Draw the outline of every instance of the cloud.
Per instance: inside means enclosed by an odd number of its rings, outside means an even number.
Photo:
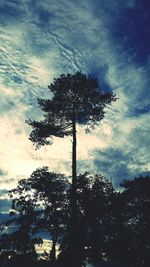
[[[7,174],[7,172],[1,169],[0,170],[0,176],[3,176]]]
[[[98,172],[102,173],[114,181],[114,185],[118,186],[123,179],[131,179],[141,174],[148,173],[150,169],[149,158],[149,149],[148,149],[150,141],[149,133],[150,129],[148,122],[149,114],[144,114],[137,118],[126,118],[122,119],[115,123],[115,128],[110,120],[109,126],[112,130],[111,134],[106,137],[110,140],[105,139],[107,145],[106,147],[96,148],[90,151],[89,152],[89,159],[87,162],[81,161],[78,168],[82,170],[82,164],[85,171],[88,167],[90,172]],[[102,140],[102,135],[98,137]]]
[[[11,203],[9,199],[4,199],[6,198],[2,199],[1,197],[0,202],[0,213],[6,213],[11,207]]]
[[[6,190],[7,189],[0,189],[0,223],[3,221],[5,221],[5,219],[8,219],[8,212],[11,208],[11,202],[9,198],[8,197],[8,189]],[[0,188],[1,188],[1,179],[0,181]]]
[[[150,21],[150,16],[149,9],[150,11],[150,6],[149,1],[145,0],[143,1],[138,1],[135,5],[135,0],[133,5],[129,5],[127,9],[122,9],[117,18],[114,26],[115,26],[112,32],[115,39],[117,41],[122,44],[122,49],[126,48],[125,49],[131,56],[133,61],[137,62],[138,64],[142,64],[146,63],[149,58],[150,50],[150,31],[147,25],[149,25]]]
[[[149,24],[148,1],[138,1],[130,0],[124,1],[116,0],[74,1],[64,0],[56,1],[6,0],[0,2],[1,16],[1,25],[0,32],[2,40],[1,51],[1,62],[0,97],[1,101],[0,112],[0,121],[1,125],[0,140],[1,151],[0,155],[1,165],[6,173],[2,172],[1,185],[3,189],[14,187],[19,179],[23,176],[27,177],[38,167],[48,165],[51,170],[71,174],[71,144],[69,139],[54,139],[53,145],[35,152],[32,143],[27,139],[31,130],[24,121],[29,118],[34,119],[41,119],[41,112],[37,105],[36,97],[51,97],[47,87],[54,77],[58,77],[62,73],[73,72],[80,70],[97,77],[103,90],[114,90],[119,98],[106,112],[106,116],[104,120],[92,135],[85,135],[82,127],[78,127],[78,169],[94,172],[103,172],[115,181],[117,187],[122,178],[131,178],[139,173],[149,172],[150,167],[148,163],[149,126],[148,124],[150,91],[149,86],[150,81],[149,76],[150,65],[149,56],[149,30],[147,26]]]

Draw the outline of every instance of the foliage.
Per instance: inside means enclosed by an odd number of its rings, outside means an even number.
[[[64,175],[48,171],[48,167],[42,167],[33,172],[29,178],[30,179],[25,179],[20,181],[17,188],[10,192],[12,198],[14,195],[13,201],[13,208],[17,208],[17,210],[21,200],[23,206],[27,207],[29,213],[30,206],[34,206],[34,210],[33,213],[36,217],[34,227],[32,231],[35,233],[41,231],[47,232],[51,236],[53,243],[52,252],[54,252],[53,256],[55,259],[55,249],[56,243],[63,233],[64,226],[63,222],[63,218],[65,215],[65,205],[67,205],[66,199],[67,181]]]
[[[77,74],[69,74],[65,75],[63,74],[58,78],[54,79],[54,82],[49,85],[48,87],[52,95],[51,99],[38,99],[39,106],[45,113],[44,118],[45,119],[39,122],[37,121],[28,120],[27,123],[33,127],[33,131],[31,132],[30,139],[36,146],[38,149],[41,145],[52,144],[52,136],[61,137],[73,134],[73,121],[87,125],[87,129],[93,128],[98,123],[104,118],[104,108],[112,102],[116,100],[115,95],[111,92],[102,92],[99,87],[98,80],[80,72],[75,73]]]
[[[129,266],[130,266],[141,267],[141,266],[148,267],[150,260],[149,250],[150,246],[150,231],[149,227],[150,223],[150,177],[148,176],[144,177],[140,176],[132,180],[126,180],[121,184],[125,189],[122,194],[121,198],[122,204],[122,220],[125,236],[126,234],[126,241],[125,256],[127,257]]]
[[[39,106],[44,112],[44,119],[40,121],[36,121],[28,120],[27,123],[32,126],[33,129],[30,135],[30,139],[34,144],[38,148],[43,145],[52,144],[52,136],[59,137],[72,136],[72,179],[70,205],[71,209],[70,226],[70,237],[68,240],[68,247],[70,251],[70,255],[73,255],[77,249],[79,243],[78,238],[78,234],[74,234],[77,230],[76,225],[78,224],[77,203],[77,184],[76,163],[77,159],[76,152],[77,140],[76,136],[77,134],[76,125],[77,123],[86,125],[86,132],[98,125],[104,117],[105,113],[104,108],[110,105],[112,101],[116,101],[115,95],[111,92],[103,92],[99,87],[98,80],[80,72],[75,73],[77,74],[69,74],[65,75],[63,74],[58,78],[54,79],[53,83],[51,83],[49,87],[51,95],[51,99],[38,99]],[[76,262],[72,262],[72,266],[76,266]]]

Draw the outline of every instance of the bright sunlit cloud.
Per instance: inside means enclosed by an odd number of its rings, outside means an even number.
[[[150,64],[149,56],[150,52],[150,39],[145,31],[150,22],[150,15],[142,2],[140,6],[136,1],[130,0],[122,2],[118,1],[75,1],[63,0],[58,2],[45,0],[41,1],[22,0],[18,1],[3,0],[0,2],[1,22],[0,30],[1,40],[0,47],[1,51],[0,58],[1,63],[0,78],[0,189],[12,188],[21,177],[28,177],[37,167],[48,166],[53,171],[71,174],[71,150],[72,146],[70,138],[61,139],[55,138],[52,146],[42,148],[36,151],[28,139],[31,129],[25,122],[26,119],[41,119],[41,112],[37,104],[37,97],[49,98],[51,94],[47,88],[54,78],[64,73],[81,71],[99,78],[101,90],[113,90],[119,99],[106,112],[105,120],[90,134],[85,134],[84,127],[78,127],[77,151],[78,155],[78,171],[101,172],[114,181],[117,187],[123,178],[132,178],[137,175],[149,173],[150,169],[149,162],[149,147],[150,139],[149,116],[150,108],[149,101],[150,93],[149,86],[150,80],[149,76]],[[142,27],[142,38],[136,29]]]

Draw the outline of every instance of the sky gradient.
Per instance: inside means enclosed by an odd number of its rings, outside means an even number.
[[[0,210],[4,217],[10,205],[6,193],[8,189],[16,186],[18,180],[23,177],[27,177],[37,168],[41,166],[49,166],[50,170],[71,174],[71,145],[70,138],[60,139],[54,139],[54,144],[36,151],[28,138],[32,128],[25,123],[25,119],[41,119],[41,112],[37,105],[37,97],[50,97],[47,87],[54,78],[64,73],[80,71],[98,78],[102,90],[113,90],[119,99],[106,111],[106,117],[97,129],[90,135],[85,135],[83,127],[78,127],[78,172],[102,173],[112,180],[116,188],[124,178],[129,179],[139,175],[145,175],[150,173],[149,153],[150,137],[150,20],[150,4],[148,0],[85,0],[59,0],[54,1],[50,0],[0,0],[0,126]]]

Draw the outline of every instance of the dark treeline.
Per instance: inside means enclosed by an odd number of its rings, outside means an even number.
[[[48,167],[39,168],[34,171],[28,179],[20,180],[17,187],[8,193],[12,201],[12,208],[10,212],[10,219],[0,226],[1,233],[0,244],[1,251],[0,258],[2,267],[50,266],[65,267],[79,267],[86,266],[88,262],[92,263],[96,266],[111,266],[148,267],[150,260],[149,252],[150,240],[149,220],[150,198],[150,181],[149,177],[139,177],[131,181],[123,181],[122,186],[123,190],[120,192],[116,192],[111,181],[105,177],[99,174],[91,176],[88,172],[83,174],[77,174],[77,129],[79,124],[85,126],[85,130],[88,134],[101,122],[105,115],[105,108],[110,106],[112,102],[116,101],[115,95],[108,91],[102,92],[97,79],[78,72],[75,74],[62,75],[49,85],[50,95],[50,99],[38,99],[39,106],[44,113],[42,121],[28,120],[27,122],[33,129],[29,138],[33,143],[37,149],[45,145],[52,144],[54,137],[63,138],[66,136],[70,136],[72,143],[72,175],[68,177],[62,174],[49,171]],[[49,249],[49,253],[45,252],[42,260],[36,252],[35,245],[41,246],[43,241],[43,233],[51,240],[51,245]]]
[[[122,183],[123,191],[119,193],[115,191],[112,184],[108,179],[101,175],[92,176],[87,173],[77,176],[77,209],[78,223],[76,226],[78,237],[78,246],[76,249],[76,254],[70,259],[68,254],[68,250],[71,214],[70,199],[71,190],[70,177],[66,177],[60,174],[49,172],[47,166],[36,170],[28,179],[20,180],[17,187],[9,192],[10,197],[12,200],[12,209],[10,212],[10,219],[1,225],[1,230],[0,247],[1,251],[0,256],[1,266],[4,267],[31,266],[69,266],[76,256],[78,260],[78,266],[85,266],[86,262],[90,262],[97,266],[110,266],[149,267],[150,255],[149,251],[150,245],[150,177],[140,177]],[[52,240],[51,248],[49,248],[49,253],[44,253],[42,258],[36,253],[35,244],[41,246],[42,242],[42,233],[46,233],[48,238]]]

